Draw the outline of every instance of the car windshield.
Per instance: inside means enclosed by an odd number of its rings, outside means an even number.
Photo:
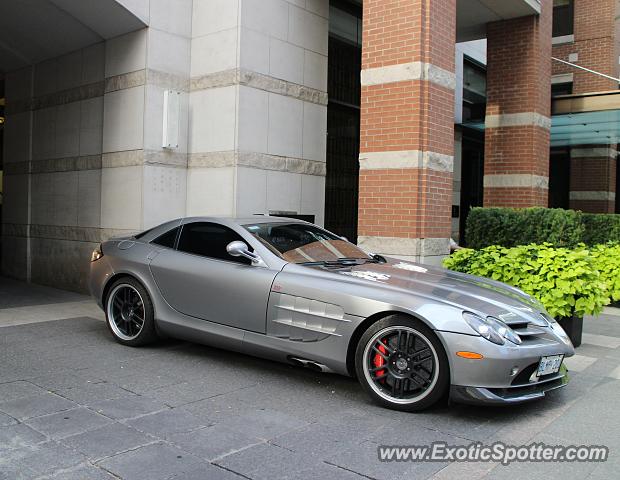
[[[370,257],[356,246],[341,238],[314,225],[298,223],[261,223],[245,225],[243,227],[274,252],[287,261],[292,263],[305,264],[350,261],[372,261]]]

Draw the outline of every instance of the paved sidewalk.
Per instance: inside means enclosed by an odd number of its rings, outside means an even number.
[[[314,372],[189,343],[168,341],[146,348],[134,349],[120,346],[112,340],[97,308],[85,297],[0,279],[0,479],[118,480],[265,479],[298,478],[373,479],[530,478],[592,479],[615,478],[620,464],[620,412],[620,315],[607,315],[586,321],[584,343],[570,363],[572,380],[568,387],[539,402],[508,408],[481,408],[453,405],[418,414],[397,413],[374,406],[353,379]],[[505,442],[518,445],[541,441],[550,444],[605,444],[611,449],[611,458],[605,463],[515,463],[508,467],[489,463],[380,463],[377,458],[378,444],[426,444],[439,440],[454,444]]]

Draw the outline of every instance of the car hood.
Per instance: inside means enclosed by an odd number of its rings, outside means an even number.
[[[366,284],[371,283],[377,286],[425,297],[457,306],[465,310],[496,316],[509,323],[516,321],[517,317],[526,318],[531,322],[543,326],[547,324],[539,312],[545,312],[544,308],[539,302],[517,288],[489,279],[452,271],[445,269],[396,259],[388,258],[386,263],[368,263],[340,269],[329,269],[331,274],[346,277]]]

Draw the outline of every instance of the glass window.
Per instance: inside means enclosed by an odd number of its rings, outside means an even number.
[[[335,35],[352,43],[361,46],[362,42],[362,21],[360,17],[353,12],[353,5],[346,10],[337,7],[339,5],[330,5],[329,24],[329,30],[331,35]]]
[[[158,245],[169,248],[174,248],[176,240],[180,227],[177,227],[161,235],[155,239],[151,242]]]
[[[553,5],[553,37],[558,37],[572,35],[574,31],[574,0],[554,0]]]
[[[187,224],[183,226],[177,249],[183,252],[199,255],[220,260],[245,264],[250,265],[251,261],[244,257],[234,257],[228,254],[226,248],[228,244],[234,241],[245,241],[235,232],[229,228],[219,224],[204,222],[197,222]]]
[[[551,85],[551,89],[552,97],[563,95],[568,95],[573,93],[573,82],[564,82],[562,83],[556,83]]]
[[[476,61],[465,56],[463,64],[463,122],[472,121],[483,121],[486,113],[486,92],[487,88],[486,73],[486,69]]]
[[[370,257],[356,246],[329,232],[315,226],[298,223],[263,223],[259,224],[244,225],[247,230],[276,254],[287,261],[294,263],[326,262],[347,259],[363,260],[370,261]]]

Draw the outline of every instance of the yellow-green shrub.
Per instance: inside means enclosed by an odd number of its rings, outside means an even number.
[[[517,287],[539,300],[553,317],[582,316],[601,313],[603,306],[610,302],[609,278],[614,277],[611,273],[607,276],[599,274],[600,265],[605,252],[601,249],[597,258],[583,245],[575,249],[556,248],[549,244],[536,245],[532,244],[508,248],[491,246],[478,250],[464,249],[456,252],[444,261],[444,267],[457,271],[494,279]]]
[[[605,283],[611,300],[615,302],[620,301],[620,244],[611,244],[597,245],[590,249],[590,254],[593,258],[594,264],[600,274],[600,279]]]

